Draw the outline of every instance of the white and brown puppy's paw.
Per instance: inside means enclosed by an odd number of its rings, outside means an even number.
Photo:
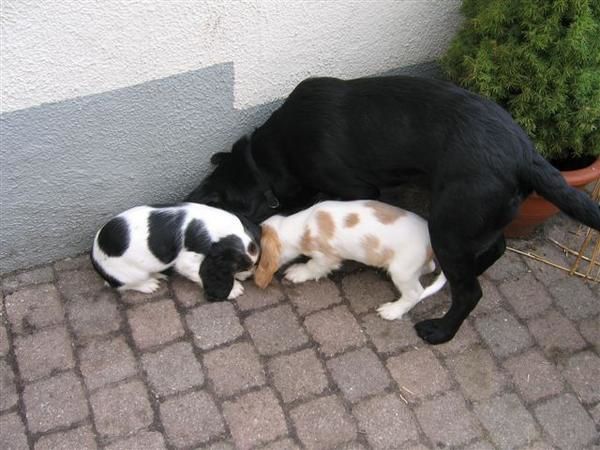
[[[401,319],[403,315],[409,311],[410,307],[407,308],[408,305],[404,304],[400,301],[393,302],[388,302],[383,304],[378,307],[377,312],[381,317],[387,320],[392,320]]]
[[[319,278],[319,274],[315,275],[315,274],[307,264],[295,264],[286,269],[284,278],[294,283],[301,283],[310,280],[315,280]]]
[[[238,297],[244,293],[244,288],[242,284],[238,281],[234,280],[233,286],[227,298],[230,300],[232,300]]]

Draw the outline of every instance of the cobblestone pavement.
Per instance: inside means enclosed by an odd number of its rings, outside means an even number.
[[[198,288],[182,278],[173,278],[153,296],[128,293],[122,297],[104,286],[84,256],[2,277],[2,314],[0,328],[0,449],[156,449],[167,448],[364,449],[368,448],[561,449],[600,448],[600,287],[509,251],[482,279],[485,297],[451,343],[430,347],[418,339],[412,326],[418,319],[440,315],[448,305],[448,289],[421,304],[405,319],[388,323],[373,313],[377,305],[396,298],[391,284],[381,273],[352,266],[325,281],[294,286],[283,283],[261,292],[246,282],[246,294],[234,302],[207,303]],[[566,256],[546,239],[511,243],[567,264]],[[575,239],[568,231],[575,226],[560,217],[545,229],[547,235]]]

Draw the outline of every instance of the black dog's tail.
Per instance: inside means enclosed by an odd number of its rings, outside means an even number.
[[[529,183],[537,193],[552,203],[565,213],[574,219],[596,230],[600,230],[600,205],[594,202],[587,194],[568,185],[559,171],[555,168],[535,151],[530,166],[526,168],[523,178],[523,182]]]

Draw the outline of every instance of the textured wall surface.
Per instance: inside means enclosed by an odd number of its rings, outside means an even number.
[[[35,0],[4,1],[2,9],[2,81],[0,167],[0,273],[31,266],[87,251],[97,228],[112,215],[137,204],[179,201],[209,170],[208,157],[215,151],[228,150],[234,141],[260,124],[300,80],[308,76],[325,75],[347,77],[400,72],[435,75],[436,67],[430,62],[442,52],[458,23],[458,1],[387,1],[285,2],[263,1],[223,2],[217,0],[168,2],[168,7],[157,8],[156,2],[123,0],[56,2]]]
[[[9,111],[125,87],[221,63],[233,62],[235,66],[234,104],[238,108],[253,106],[283,97],[297,82],[310,75],[354,77],[379,73],[402,66],[433,60],[442,52],[459,23],[459,0],[348,0],[328,1],[259,0],[231,1],[215,0],[158,2],[154,0],[4,0],[2,8],[2,39],[0,55],[3,72],[1,112]]]

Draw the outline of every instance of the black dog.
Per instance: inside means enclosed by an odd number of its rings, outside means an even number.
[[[537,153],[527,135],[501,106],[447,82],[409,77],[382,77],[346,81],[330,78],[308,79],[299,84],[282,106],[249,139],[243,138],[235,144],[231,153],[217,153],[211,160],[219,165],[189,197],[188,201],[211,204],[240,213],[258,222],[277,212],[288,211],[308,206],[315,195],[345,199],[377,199],[381,189],[416,178],[424,180],[431,192],[429,227],[434,251],[451,286],[452,306],[443,317],[416,323],[416,329],[420,337],[433,344],[449,341],[482,296],[478,277],[505,252],[503,229],[514,217],[522,200],[534,190],[575,219],[595,229],[600,229],[600,207],[583,193],[569,187],[559,173]]]

